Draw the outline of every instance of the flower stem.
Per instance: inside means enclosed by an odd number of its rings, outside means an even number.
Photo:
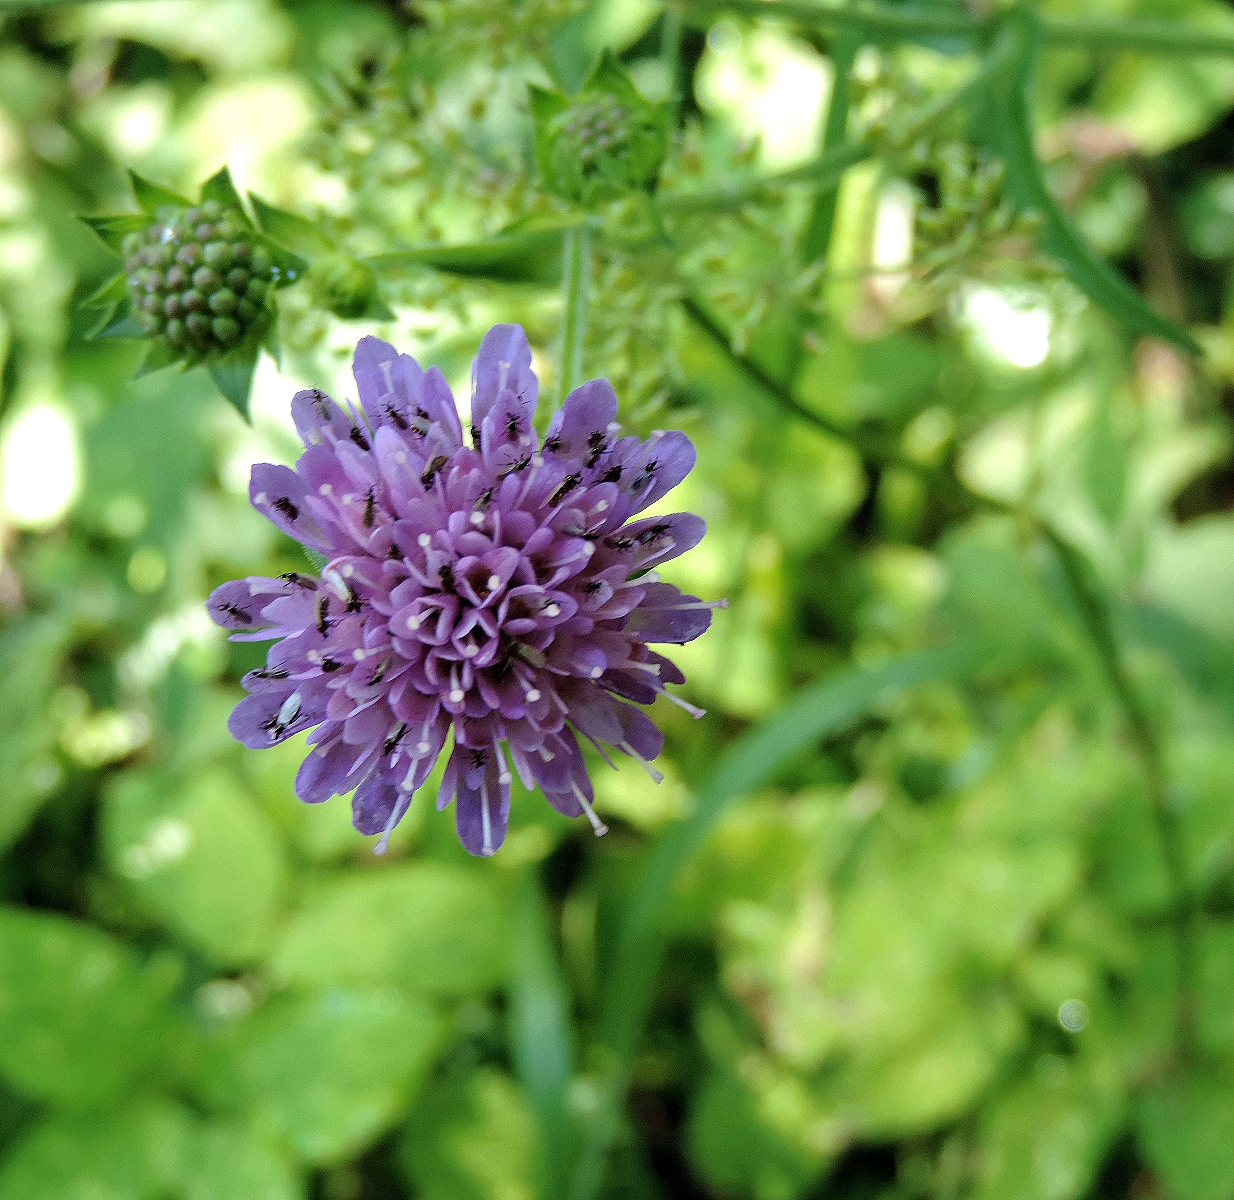
[[[566,231],[563,240],[563,322],[562,349],[558,406],[572,390],[583,380],[583,356],[591,267],[591,229],[584,223]]]

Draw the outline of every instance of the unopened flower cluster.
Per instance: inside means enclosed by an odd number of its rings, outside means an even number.
[[[585,815],[603,833],[579,740],[633,757],[652,773],[664,736],[641,709],[685,678],[653,645],[688,642],[708,628],[714,606],[658,580],[654,568],[697,544],[706,526],[695,514],[638,517],[684,478],[695,463],[695,448],[679,431],[621,437],[615,393],[605,380],[588,382],[570,394],[540,442],[533,424],[538,387],[524,330],[507,324],[489,331],[473,366],[470,438],[466,438],[444,376],[372,337],[360,341],[353,361],[361,412],[310,389],[295,396],[291,410],[306,447],[295,468],[259,463],[252,472],[251,502],[279,528],[328,560],[319,576],[296,572],[223,584],[208,600],[210,615],[239,639],[275,639],[266,664],[244,677],[248,694],[229,719],[232,733],[249,747],[267,747],[309,728],[312,747],[297,776],[297,794],[311,803],[353,791],[353,821],[361,833],[381,835],[380,850],[452,738],[437,807],[455,803],[458,835],[472,854],[493,854],[505,838],[514,773],[565,816]]]

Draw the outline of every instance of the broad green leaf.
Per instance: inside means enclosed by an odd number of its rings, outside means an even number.
[[[552,226],[507,232],[488,241],[457,245],[425,246],[382,254],[368,260],[379,275],[396,276],[410,267],[428,267],[450,274],[508,282],[529,282],[550,285],[560,281],[563,228]]]
[[[213,772],[187,785],[150,772],[124,775],[105,798],[101,838],[108,864],[143,909],[221,966],[250,963],[260,956],[269,942],[285,881],[283,849],[263,813],[232,776]]]
[[[133,192],[140,207],[150,216],[154,216],[159,208],[167,206],[178,208],[186,208],[190,206],[190,201],[159,185],[148,181],[130,169],[129,177]]]
[[[1126,448],[1115,427],[1113,403],[1107,397],[1100,405],[1093,423],[1089,431],[1084,453],[1084,479],[1087,492],[1094,506],[1108,525],[1115,526],[1122,514],[1126,494],[1128,469]]]
[[[515,911],[514,934],[515,949],[510,992],[510,1040],[515,1069],[531,1102],[538,1123],[540,1171],[544,1182],[546,1200],[563,1195],[574,1150],[566,1094],[573,1073],[569,1002],[548,920],[548,913],[535,875],[528,871],[522,881]]]
[[[253,193],[249,193],[249,198],[257,218],[258,225],[265,234],[288,249],[308,258],[336,252],[336,245],[312,221],[269,204]]]
[[[0,1169],[0,1200],[163,1200],[171,1195],[179,1196],[190,1171],[193,1133],[190,1114],[168,1100],[141,1100],[119,1110],[95,1114],[55,1115],[35,1127],[15,1146]],[[282,1195],[251,1192],[234,1200],[283,1200]],[[212,1193],[209,1200],[233,1200],[228,1193]]]
[[[298,1160],[315,1165],[342,1162],[358,1153],[395,1120],[419,1088],[438,1045],[439,1020],[426,1005],[403,997],[395,989],[359,990],[330,988],[308,996],[275,998],[228,1037],[205,1080],[210,1093],[249,1113],[259,1128],[286,1142]]]
[[[976,1155],[980,1178],[972,1200],[1075,1200],[1089,1193],[1111,1142],[1118,1133],[1126,1102],[1122,1081],[1112,1063],[1080,1057],[1070,1059],[1043,1053],[1034,1065],[1030,1076],[996,1101],[983,1114]]]
[[[230,209],[234,209],[247,218],[242,200],[234,185],[228,167],[224,166],[202,185],[201,200],[213,200]]]
[[[212,1123],[202,1129],[195,1140],[194,1152],[184,1192],[184,1200],[301,1200],[306,1194],[304,1184],[295,1168],[260,1138],[254,1130]]]
[[[249,405],[252,381],[258,357],[257,351],[250,346],[244,346],[220,359],[211,359],[207,364],[208,371],[222,395],[230,402],[245,421],[249,421]]]
[[[165,964],[153,963],[143,971],[129,950],[98,930],[58,915],[2,908],[0,922],[0,1072],[20,1090],[66,1107],[106,1104],[148,1072],[164,1044],[168,1030],[167,997],[178,981]]]
[[[1150,1089],[1140,1100],[1136,1110],[1137,1143],[1170,1196],[1179,1200],[1229,1200],[1234,1194],[1234,1110],[1234,1082],[1228,1070],[1203,1071],[1197,1068]]]
[[[392,984],[414,992],[451,996],[491,988],[506,978],[510,917],[492,874],[474,868],[424,862],[348,875],[308,895],[273,956],[272,967],[289,984],[310,986]]]
[[[1092,252],[1050,191],[1034,147],[1030,100],[1038,27],[1031,10],[1021,8],[1005,27],[1002,36],[1016,38],[1010,68],[993,81],[990,131],[1007,165],[1007,182],[1013,196],[1022,207],[1039,213],[1043,220],[1042,242],[1072,281],[1090,298],[1134,332],[1159,337],[1195,355],[1201,351],[1195,339],[1185,330],[1150,307],[1137,290]]]
[[[410,1120],[399,1150],[400,1163],[421,1200],[540,1200],[535,1181],[535,1132],[531,1111],[519,1088],[506,1076],[490,1069],[484,1069],[454,1078],[425,1094]]]

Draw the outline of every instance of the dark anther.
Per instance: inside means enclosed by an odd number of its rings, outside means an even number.
[[[363,600],[354,586],[349,581],[346,586],[348,591],[348,600],[346,606],[346,611],[350,613],[357,613],[361,611],[363,604]]]

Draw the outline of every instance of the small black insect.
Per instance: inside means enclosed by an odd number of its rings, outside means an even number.
[[[248,625],[253,623],[253,618],[251,614],[236,604],[223,602],[218,605],[221,610],[230,616],[239,623]]]
[[[623,550],[632,548],[635,544],[633,539],[626,537],[620,537],[612,536],[604,539],[605,545],[614,549]]]
[[[278,498],[273,502],[273,506],[287,517],[288,520],[293,521],[297,520],[299,513],[297,506],[286,495]]]
[[[445,455],[439,454],[430,461],[420,478],[422,485],[426,491],[430,490],[437,475],[446,465],[448,460]]]
[[[403,556],[402,552],[397,543],[392,541],[390,546],[387,551],[386,555],[387,559],[394,560],[400,560]]]
[[[376,504],[375,488],[370,487],[366,496],[363,517],[363,523],[366,528],[372,528],[375,522]]]
[[[452,594],[456,594],[456,584],[452,564],[446,563],[439,568],[438,572],[441,588],[444,591]]]
[[[548,499],[547,503],[551,507],[557,504],[567,496],[582,480],[582,476],[576,472],[566,476]]]
[[[513,441],[517,439],[521,439],[522,433],[521,414],[515,411],[508,411],[506,414],[506,423],[505,428],[508,441]]]
[[[649,484],[658,466],[657,460],[650,459],[635,478],[631,481],[630,488],[632,492],[640,491]]]
[[[311,394],[313,402],[323,420],[328,421],[332,418],[332,412],[329,398],[318,389],[312,389]]]
[[[366,452],[370,450],[370,443],[362,430],[357,426],[353,425],[349,431],[349,437],[361,450]]]
[[[482,513],[486,512],[494,496],[495,488],[489,487],[482,492],[477,499],[475,505],[475,510]]]
[[[387,656],[378,665],[369,681],[369,686],[374,686],[382,682],[392,662],[392,656]]]
[[[543,442],[543,449],[545,453],[555,454],[561,451],[565,445],[564,439],[558,435],[551,435]]]
[[[657,523],[645,529],[638,534],[636,538],[637,543],[641,546],[645,546],[657,540],[670,531],[671,527],[667,522],[663,523]]]
[[[607,449],[607,437],[603,431],[595,431],[589,435],[588,442],[589,451],[584,464],[590,469],[595,467],[600,458]]]
[[[363,606],[363,600],[353,584],[349,582],[346,585],[348,593],[348,599],[345,612],[356,613],[360,612]]]
[[[410,427],[412,432],[418,437],[422,438],[427,434],[432,423],[432,419],[426,410],[422,407],[417,407],[415,411],[415,418]]]
[[[590,596],[595,594],[600,591],[603,585],[601,581],[597,580],[592,580],[585,584],[583,590],[585,594]]]
[[[293,571],[281,574],[279,578],[295,586],[305,590],[316,590],[316,581],[309,577]]]
[[[406,419],[401,412],[392,405],[387,403],[384,410],[386,415],[400,430],[405,431],[409,430],[409,425]]]
[[[476,451],[481,451],[481,430],[479,426],[473,425],[471,428],[471,439],[473,447]]]
[[[323,658],[320,663],[321,669],[324,673],[332,673],[340,669],[342,664],[330,658]]]
[[[497,477],[502,480],[512,474],[519,473],[527,468],[530,464],[530,456],[524,456],[502,466],[497,473]]]
[[[324,637],[327,633],[329,625],[329,597],[323,594],[319,598],[317,605],[317,628],[319,633]]]
[[[386,740],[384,744],[383,751],[384,755],[388,756],[392,754],[405,734],[408,726],[404,723],[400,723],[398,726]]]
[[[622,465],[615,465],[609,469],[600,477],[599,482],[604,483],[619,483],[622,473]]]
[[[485,751],[481,749],[473,749],[469,750],[473,768],[479,769],[485,766],[486,762],[486,758]]]
[[[288,678],[288,673],[285,669],[279,668],[263,668],[253,672],[254,677],[267,680],[282,680]]]

